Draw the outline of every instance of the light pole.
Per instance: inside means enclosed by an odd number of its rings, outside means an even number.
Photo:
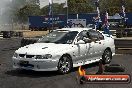
[[[53,29],[53,0],[49,0],[49,15],[48,13],[49,19],[49,26],[50,24],[51,19],[52,21],[52,31]],[[49,31],[50,33],[50,30]]]
[[[67,25],[68,23],[68,13],[69,15],[68,10],[68,5],[67,8]],[[68,2],[67,1],[67,3],[68,3]]]
[[[53,15],[53,0],[52,1],[51,11],[52,19],[52,32],[54,30],[54,26]]]
[[[68,25],[68,0],[65,0],[65,2],[63,8],[66,8],[66,12],[67,16],[66,14],[67,18],[67,27]]]

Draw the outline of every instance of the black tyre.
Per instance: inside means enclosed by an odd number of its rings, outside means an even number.
[[[59,73],[64,74],[65,74],[71,71],[72,67],[73,67],[71,58],[69,56],[65,55],[64,56],[63,55],[59,61],[58,65],[58,69]]]
[[[105,64],[109,64],[111,62],[112,58],[112,52],[108,49],[106,49],[103,54],[102,57],[102,61],[103,59],[102,63]]]

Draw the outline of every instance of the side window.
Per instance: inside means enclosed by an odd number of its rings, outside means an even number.
[[[83,31],[79,33],[78,38],[79,40],[83,40],[84,37],[88,37],[87,32],[89,31]]]
[[[98,41],[99,40],[98,35],[95,31],[89,31],[89,33],[91,37],[92,40],[94,41]]]
[[[99,31],[98,34],[100,40],[104,40],[104,37]]]
[[[96,41],[103,40],[104,39],[103,35],[99,32],[94,30],[89,30],[90,35],[92,40]]]
[[[104,37],[100,32],[93,30],[87,30],[89,31],[84,31],[80,32],[80,35],[79,33],[78,38],[79,40],[83,40],[84,37],[88,38],[94,41],[97,41],[105,39],[104,38]]]

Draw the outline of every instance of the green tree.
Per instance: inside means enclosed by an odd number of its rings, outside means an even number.
[[[52,6],[52,10],[54,15],[57,14],[66,14],[66,10],[67,9],[63,8],[63,4],[53,3]],[[41,15],[48,15],[49,13],[49,5],[46,6],[42,8],[41,9]]]
[[[39,0],[13,0],[12,5],[9,7],[11,7],[8,14],[10,14],[9,19],[12,19],[17,22],[17,21],[22,22],[27,22],[28,20],[28,16],[33,15],[48,15],[49,11],[49,5],[46,6],[40,9],[39,4]],[[96,5],[95,7],[94,2],[97,0],[68,0],[68,10],[69,14],[76,13],[89,13],[96,12]],[[122,9],[121,6],[121,0],[101,0],[99,1],[101,13],[103,13],[106,9],[108,10],[110,15],[112,15],[116,13],[120,13]],[[53,5],[53,14],[66,14],[67,9],[65,8],[63,8],[64,2],[63,4],[59,4],[55,3]],[[125,0],[126,4],[125,3],[126,11],[127,12],[132,12],[132,0]]]
[[[100,0],[100,4],[101,12],[104,12],[106,9],[109,10],[109,14],[112,15],[116,13],[120,13],[122,9],[121,7],[122,3],[121,5],[121,0]],[[127,12],[132,12],[132,7],[131,9],[132,5],[132,0],[125,0],[126,13]]]
[[[92,0],[68,0],[68,4],[69,8],[68,6],[69,10],[69,13],[85,13],[94,12],[94,7],[95,9],[94,4]]]
[[[126,0],[126,11],[128,12],[132,12],[132,0]]]
[[[8,16],[10,17],[8,17],[10,21],[11,19],[10,23],[13,19],[13,22],[23,22],[21,23],[25,22],[24,23],[28,21],[28,16],[33,15],[40,15],[40,13],[39,0],[12,0],[12,2],[8,5],[10,6],[10,10],[8,11],[10,15]]]
[[[27,5],[26,5],[22,8],[19,9],[17,13],[18,20],[23,23],[27,22],[28,20],[28,16],[33,16],[40,15],[40,7],[37,5],[33,5],[29,4]]]

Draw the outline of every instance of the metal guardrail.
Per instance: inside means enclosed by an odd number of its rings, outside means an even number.
[[[119,54],[132,54],[132,38],[127,39],[129,38],[126,38],[122,39],[115,39],[115,45],[116,53]]]
[[[19,32],[9,31],[1,31],[0,34],[0,38],[6,38],[19,37],[17,38],[23,37],[23,32]]]
[[[3,38],[3,33],[0,32],[0,38]]]
[[[115,45],[117,49],[122,48],[123,48],[126,49],[124,48],[132,49],[132,39],[129,39],[125,38],[123,39],[115,39]]]

